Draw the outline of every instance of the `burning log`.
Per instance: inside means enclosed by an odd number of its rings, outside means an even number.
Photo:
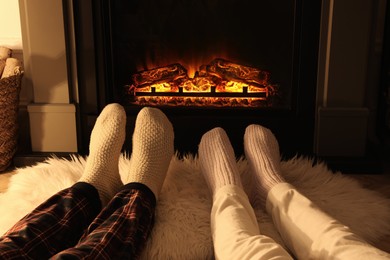
[[[188,78],[187,74],[187,70],[180,64],[174,64],[166,66],[139,72],[133,75],[133,86],[136,88],[140,88],[151,85],[161,83],[174,82],[182,80]]]
[[[211,88],[216,86],[216,84],[211,77],[196,76],[192,79],[188,79],[190,80],[185,81],[181,84],[181,88],[182,86],[184,92],[209,92]]]
[[[201,66],[199,75],[212,75],[227,81],[236,81],[251,84],[255,84],[261,86],[265,86],[269,84],[269,72],[261,70],[256,68],[245,66],[227,61],[222,59],[215,59],[208,65]]]

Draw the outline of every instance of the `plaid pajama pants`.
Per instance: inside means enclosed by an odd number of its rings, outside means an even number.
[[[133,259],[139,257],[153,226],[156,201],[154,195],[149,188],[139,183],[131,183],[124,186],[102,211],[101,204],[97,190],[91,184],[81,182],[61,191],[54,195],[18,222],[5,234],[0,239],[0,259],[46,259],[50,258],[57,259],[120,259],[124,258]]]

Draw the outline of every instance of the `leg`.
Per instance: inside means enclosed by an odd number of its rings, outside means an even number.
[[[120,150],[124,140],[124,125],[125,119],[123,109],[116,105],[109,105],[103,110],[96,123],[91,138],[91,153],[87,161],[86,167],[80,181],[71,187],[60,192],[52,197],[21,220],[0,239],[0,258],[10,259],[15,258],[35,258],[44,259],[64,249],[75,245],[85,230],[99,212],[101,208],[100,196],[104,201],[121,186],[117,166]],[[103,156],[106,152],[110,155]]]
[[[247,127],[244,138],[245,152],[247,158],[252,168],[258,187],[258,193],[262,201],[266,203],[267,212],[272,216],[274,223],[286,244],[298,259],[390,259],[388,254],[373,247],[357,236],[347,227],[343,225],[325,213],[317,206],[301,194],[291,185],[285,182],[281,174],[278,142],[270,130],[258,125],[251,125]]]
[[[143,108],[138,115],[133,136],[133,148],[130,171],[125,181],[127,184],[116,195],[93,222],[75,247],[69,249],[59,253],[53,258],[85,258],[118,259],[127,258],[131,259],[139,257],[153,226],[156,201],[166,175],[173,153],[173,131],[172,126],[167,118],[160,110],[152,108]]]
[[[84,231],[99,212],[101,205],[97,191],[94,187],[85,183],[79,183],[58,193],[39,206],[29,214],[17,222],[4,236],[0,238],[0,259],[46,259],[57,252],[76,244]]]
[[[211,215],[211,226],[215,255],[217,259],[291,259],[288,253],[278,244],[270,238],[260,234],[256,218],[247,196],[243,190],[237,167],[236,160],[233,149],[227,136],[223,129],[219,128],[215,128],[207,133],[203,136],[199,146],[199,159],[205,179],[213,195],[213,203]]]
[[[154,212],[156,203],[155,196],[148,187],[139,183],[130,183],[123,187],[103,210],[94,220],[82,237],[77,245],[62,251],[52,257],[54,259],[82,259],[86,258],[95,259],[133,259],[139,256],[153,226],[154,220]]]

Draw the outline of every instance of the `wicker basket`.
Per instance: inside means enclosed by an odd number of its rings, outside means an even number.
[[[0,172],[8,168],[12,161],[14,155],[17,149],[18,131],[18,119],[19,97],[21,86],[21,80],[23,75],[23,71],[17,70],[15,75],[7,77],[0,79]]]

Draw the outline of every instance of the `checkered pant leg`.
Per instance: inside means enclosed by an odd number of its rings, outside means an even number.
[[[55,254],[67,248],[74,246],[79,240],[83,233],[99,212],[101,208],[101,204],[97,190],[92,186],[86,183],[77,183],[71,187],[63,190],[54,195],[31,212],[19,221],[5,234],[0,239],[0,259],[46,259]]]
[[[133,259],[138,258],[144,246],[153,226],[154,222],[156,200],[154,195],[148,187],[139,183],[131,183],[124,186],[122,190],[115,195],[115,196],[91,224],[76,246],[68,249],[54,256],[55,259]]]

